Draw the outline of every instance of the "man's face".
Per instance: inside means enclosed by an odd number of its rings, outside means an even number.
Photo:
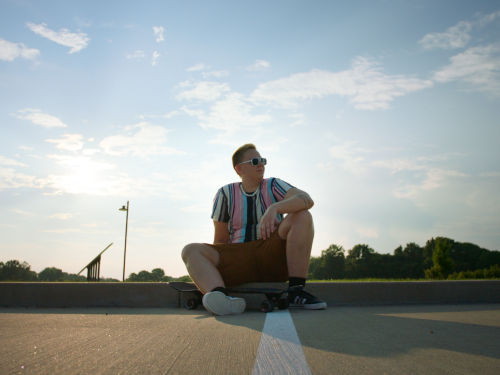
[[[255,179],[259,178],[263,180],[265,170],[265,166],[260,162],[258,166],[253,166],[250,162],[239,165],[240,169],[240,175],[241,177],[245,176],[246,178]],[[253,158],[262,158],[259,152],[253,149],[250,149],[245,152],[242,162],[247,161]]]

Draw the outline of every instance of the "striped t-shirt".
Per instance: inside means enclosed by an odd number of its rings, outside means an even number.
[[[211,218],[216,221],[228,223],[228,227],[230,235],[230,243],[250,242],[261,238],[259,228],[261,219],[268,207],[274,203],[282,201],[287,191],[294,187],[284,181],[276,178],[262,179],[259,187],[255,192],[248,194],[243,191],[241,182],[226,185],[219,189],[214,199],[213,209]],[[277,214],[277,219],[280,223],[284,215]]]

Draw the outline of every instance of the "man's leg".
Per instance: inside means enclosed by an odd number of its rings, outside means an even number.
[[[184,247],[182,251],[182,258],[187,268],[189,274],[201,292],[205,294],[218,287],[226,287],[219,272],[216,267],[220,264],[220,255],[218,251],[204,244],[198,243],[193,243]]]
[[[286,246],[287,263],[289,275],[289,285],[292,286],[301,284],[305,286],[305,281],[307,277],[314,233],[314,227],[312,217],[308,210],[299,211],[299,212],[287,215],[281,224],[278,230],[278,235],[287,241]],[[303,288],[288,294],[288,300],[292,306],[301,306],[307,309],[323,309],[327,307],[325,302],[307,292]]]
[[[289,277],[295,277],[306,278],[308,272],[314,234],[314,227],[312,217],[308,210],[304,210],[296,213],[288,214],[284,219],[279,227],[278,232],[279,237],[287,241],[286,249]]]
[[[197,243],[193,243],[184,247],[182,251],[182,257],[187,267],[189,273],[194,282],[204,295],[202,302],[205,308],[212,313],[216,315],[225,315],[242,313],[246,307],[246,303],[244,299],[240,298],[228,297],[225,293],[225,285],[219,272],[216,267],[220,264],[220,255],[218,251],[204,244]],[[223,290],[214,291],[215,288],[222,288]]]

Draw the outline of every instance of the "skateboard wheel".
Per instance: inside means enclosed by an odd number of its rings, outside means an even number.
[[[277,305],[278,309],[283,310],[285,310],[289,308],[289,302],[286,298],[282,298],[277,301]]]
[[[194,298],[186,300],[185,305],[185,306],[188,310],[192,310],[197,308],[199,306],[199,302],[198,299],[195,299]]]
[[[261,310],[266,313],[271,312],[274,310],[275,306],[274,302],[267,300],[263,302],[262,302],[261,306]]]

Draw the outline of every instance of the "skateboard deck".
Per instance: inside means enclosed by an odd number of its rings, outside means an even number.
[[[275,307],[282,310],[288,309],[289,305],[287,298],[282,298],[283,295],[298,289],[303,286],[295,286],[287,289],[269,288],[240,288],[236,287],[232,288],[225,288],[229,295],[236,293],[241,294],[264,294],[268,300],[263,301],[261,305],[261,310],[264,312],[272,312]],[[195,294],[196,298],[191,298],[185,301],[185,307],[190,310],[195,309],[202,304],[203,293],[193,284],[185,282],[169,282],[168,284],[174,289],[182,293],[185,292],[190,292]]]

